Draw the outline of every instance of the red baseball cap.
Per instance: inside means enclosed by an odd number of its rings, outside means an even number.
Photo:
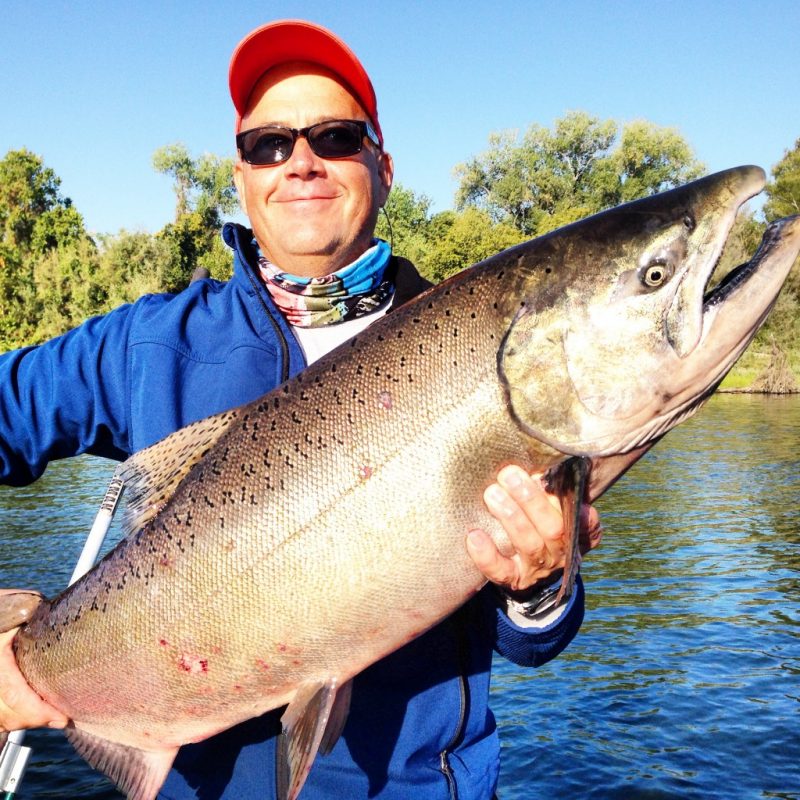
[[[236,111],[236,132],[240,129],[241,119],[254,86],[265,72],[275,66],[291,61],[307,61],[324,67],[337,75],[366,112],[382,144],[383,138],[378,119],[376,95],[369,77],[363,66],[351,49],[340,39],[327,29],[304,20],[280,20],[265,25],[253,31],[240,41],[232,56],[229,71],[229,82],[230,92]]]

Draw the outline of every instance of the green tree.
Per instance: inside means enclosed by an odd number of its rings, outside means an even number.
[[[87,237],[72,241],[46,251],[33,261],[33,279],[35,291],[35,301],[31,310],[36,313],[35,334],[29,341],[41,341],[59,335],[80,324],[87,318],[104,310],[105,290],[97,280],[98,256],[96,245]]]
[[[430,212],[431,200],[425,194],[418,194],[396,182],[391,191],[384,208],[385,214],[380,214],[376,228],[376,236],[391,243],[394,254],[410,259],[414,264],[422,263],[429,248],[430,230]]]
[[[617,184],[605,199],[605,205],[614,205],[657,193],[698,178],[704,172],[704,166],[695,160],[691,147],[675,129],[656,126],[646,121],[634,121],[624,127],[617,148],[609,159]]]
[[[187,284],[195,268],[203,265],[216,277],[223,278],[230,275],[230,260],[219,240],[223,214],[234,212],[237,206],[237,198],[233,182],[233,159],[206,154],[194,159],[183,144],[177,143],[160,148],[153,154],[153,164],[156,170],[172,177],[176,201],[175,220],[163,228],[159,235],[169,246],[171,254],[171,267],[164,275],[163,290],[178,291]]]
[[[527,238],[516,227],[504,222],[495,222],[485,210],[474,208],[468,208],[461,212],[444,211],[430,219],[431,244],[425,257],[419,265],[421,272],[429,279],[438,282]]]
[[[792,149],[786,151],[782,159],[772,170],[773,180],[765,187],[768,198],[764,206],[764,213],[767,220],[771,221],[785,217],[800,214],[800,139],[798,139]]]
[[[87,261],[85,270],[78,271],[74,257],[92,259],[97,254],[94,244],[86,232],[82,216],[59,191],[61,181],[39,156],[25,149],[8,152],[0,163],[0,300],[2,310],[0,325],[0,348],[5,349],[36,341],[65,330],[87,309],[93,306],[97,285],[89,278],[93,265]]]
[[[616,124],[576,110],[557,120],[552,130],[533,124],[520,139],[515,131],[490,135],[488,151],[455,168],[460,182],[456,197],[457,208],[483,208],[496,222],[509,222],[527,236],[537,235],[608,207],[685,182],[701,174],[703,167],[694,158],[688,145],[676,131],[643,122],[634,122],[624,126],[616,148],[618,129]]]
[[[34,228],[39,217],[59,205],[68,206],[70,202],[61,198],[59,194],[60,180],[49,167],[45,167],[41,158],[27,150],[8,151],[0,163],[0,230],[3,244],[25,254],[29,249]]]
[[[144,294],[161,292],[166,282],[165,275],[171,270],[172,256],[169,244],[162,238],[143,231],[130,232],[123,229],[116,234],[100,236],[97,280],[105,289],[104,310],[109,310],[122,304],[134,301]]]

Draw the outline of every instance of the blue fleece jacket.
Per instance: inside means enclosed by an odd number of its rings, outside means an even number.
[[[230,282],[198,281],[177,295],[148,295],[40,346],[0,355],[0,482],[20,486],[40,477],[49,461],[86,452],[121,459],[195,420],[257,398],[306,366],[301,348],[256,276],[252,233],[240,226],[227,224],[222,235],[234,251],[234,276]],[[356,676],[349,717],[342,735],[330,755],[316,758],[301,800],[360,797],[393,800],[448,798],[484,800],[493,796],[499,771],[499,744],[487,699],[493,649],[518,664],[536,666],[556,656],[574,638],[583,618],[583,589],[579,583],[567,609],[551,627],[537,629],[519,628],[505,616],[489,586],[442,624]],[[245,723],[201,743],[182,748],[160,796],[166,800],[265,799],[275,796],[275,738],[280,729],[279,710]],[[424,282],[407,261],[392,259],[396,282],[395,306],[426,288]]]

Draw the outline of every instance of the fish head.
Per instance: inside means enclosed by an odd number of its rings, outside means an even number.
[[[771,225],[756,255],[711,292],[706,291],[740,206],[764,188],[765,173],[751,165],[714,174],[681,187],[597,214],[507,252],[516,267],[516,306],[498,355],[498,367],[511,414],[530,437],[564,454],[597,457],[642,450],[695,411],[713,391],[758,330],[775,301],[800,247],[798,217]]]

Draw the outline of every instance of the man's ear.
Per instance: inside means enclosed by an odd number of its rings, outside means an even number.
[[[394,170],[393,160],[391,155],[387,152],[382,152],[378,154],[378,171],[381,187],[379,198],[381,207],[385,204],[392,186]]]
[[[243,173],[244,169],[242,159],[238,159],[234,162],[233,171],[233,180],[237,192],[239,205],[245,216],[248,216],[247,209],[246,194],[244,184],[244,177]]]

